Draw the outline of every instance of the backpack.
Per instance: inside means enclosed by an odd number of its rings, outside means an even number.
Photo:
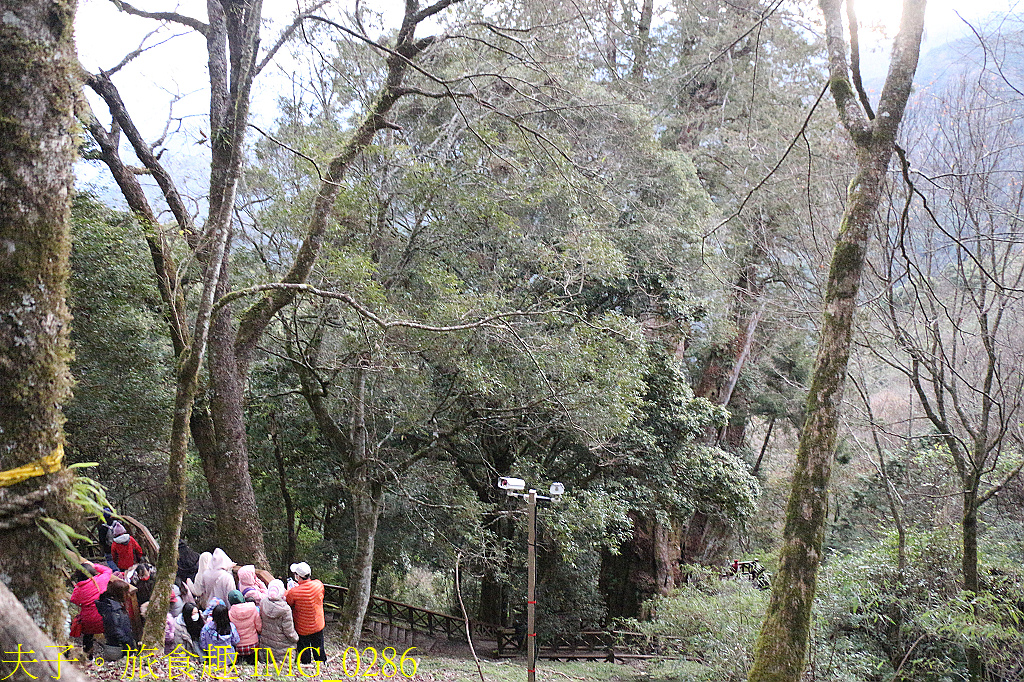
[[[109,553],[113,540],[113,520],[110,524],[100,523],[97,528],[97,534],[100,547],[104,550],[105,553]]]

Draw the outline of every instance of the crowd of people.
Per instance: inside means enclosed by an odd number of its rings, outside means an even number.
[[[178,568],[165,621],[164,652],[186,652],[198,657],[235,652],[238,662],[256,663],[256,649],[269,649],[278,664],[297,654],[301,663],[326,660],[324,641],[324,584],[313,578],[307,562],[292,563],[287,585],[279,579],[261,580],[254,565],[237,567],[221,548],[198,554],[183,540],[179,543]],[[146,561],[145,552],[120,522],[109,513],[100,524],[97,535],[105,553],[105,563],[82,561],[70,600],[81,608],[71,625],[71,637],[80,637],[85,654],[115,661],[132,649],[137,649],[143,620],[154,615],[148,613],[154,570]]]

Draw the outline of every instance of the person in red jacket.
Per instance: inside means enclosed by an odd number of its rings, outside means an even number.
[[[296,646],[300,663],[308,663],[312,660],[326,661],[323,632],[325,625],[325,621],[323,605],[325,592],[323,582],[310,578],[311,570],[307,562],[300,562],[289,566],[296,584],[285,593],[285,600],[292,607],[294,624],[298,637]]]
[[[75,617],[79,620],[83,642],[83,649],[87,654],[91,653],[94,635],[104,633],[103,620],[96,606],[96,601],[107,588],[112,572],[110,568],[102,564],[94,564],[90,562],[83,562],[77,577],[82,578],[76,585],[69,600],[80,607],[80,614]]]
[[[127,532],[122,524],[118,521],[113,524],[113,541],[111,547],[111,554],[115,563],[120,571],[126,571],[138,562],[144,556],[144,552],[138,542],[131,536]]]

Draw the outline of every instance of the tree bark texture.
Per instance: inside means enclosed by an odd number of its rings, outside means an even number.
[[[67,521],[73,517],[67,499],[71,477],[61,465],[64,441],[62,405],[70,396],[68,328],[70,317],[65,301],[69,254],[70,194],[73,188],[73,142],[74,70],[73,23],[76,5],[73,0],[1,0],[0,5],[0,471],[4,472],[41,461],[43,473],[20,481],[10,477],[0,489],[0,501],[18,504],[20,510],[4,516],[0,539],[0,578],[23,604],[34,621],[56,640],[65,639],[64,560],[58,549],[36,529],[35,518],[45,515]],[[13,622],[4,626],[5,645],[9,627],[22,628]],[[4,619],[17,617],[0,606]],[[6,590],[1,591],[4,601],[12,602]]]
[[[269,569],[269,561],[266,554],[258,508],[249,470],[249,455],[244,417],[247,376],[240,371],[234,348],[235,337],[232,320],[226,311],[221,311],[211,329],[207,403],[210,409],[203,419],[209,419],[215,438],[210,441],[196,441],[216,513],[216,533],[224,549],[239,563],[252,563],[264,569]]]
[[[341,620],[341,641],[347,646],[358,646],[367,609],[372,592],[372,573],[375,548],[375,541],[379,517],[382,510],[383,486],[370,481],[350,486],[352,501],[356,541],[348,578],[349,588],[344,605]]]
[[[55,641],[44,633],[15,596],[4,584],[0,581],[0,614],[4,614],[0,621],[0,646],[3,652],[17,652],[20,644],[22,652],[30,651],[35,652],[22,657],[36,662],[26,663],[20,668],[16,664],[8,661],[17,661],[17,654],[5,653],[0,666],[0,679],[16,682],[36,682],[40,680],[56,679],[71,682],[86,682],[91,679],[65,661],[60,663],[55,662],[64,647],[58,647]]]
[[[676,588],[676,572],[680,558],[680,544],[677,536],[674,532],[671,524],[665,524],[655,521],[653,525],[653,543],[655,586],[658,595],[667,596]]]
[[[801,432],[790,498],[788,504],[778,571],[772,583],[772,596],[756,646],[754,663],[749,675],[750,682],[800,682],[805,667],[811,617],[826,522],[829,482],[850,350],[854,313],[868,242],[869,229],[881,198],[881,189],[894,148],[896,132],[903,117],[919,55],[925,7],[924,0],[904,1],[900,30],[894,42],[891,63],[878,107],[879,117],[869,118],[853,91],[839,0],[820,0],[825,19],[831,90],[842,122],[854,142],[858,172],[850,186],[828,277],[818,351],[806,404],[806,419]]]

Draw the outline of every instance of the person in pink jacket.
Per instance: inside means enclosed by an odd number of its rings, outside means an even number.
[[[254,603],[246,601],[239,590],[231,590],[228,595],[228,601],[230,605],[229,614],[230,621],[238,631],[239,641],[235,646],[239,662],[255,664],[255,649],[259,643],[259,634],[262,629],[262,622],[259,607]]]
[[[237,573],[238,583],[238,589],[246,600],[257,604],[261,603],[267,587],[263,581],[256,574],[256,570],[254,565],[246,565],[239,568]]]
[[[76,585],[69,601],[81,607],[80,615],[76,617],[80,620],[83,643],[83,650],[87,653],[91,652],[94,635],[104,633],[103,620],[96,607],[96,601],[106,589],[113,572],[108,566],[84,561],[77,576],[82,578]]]

